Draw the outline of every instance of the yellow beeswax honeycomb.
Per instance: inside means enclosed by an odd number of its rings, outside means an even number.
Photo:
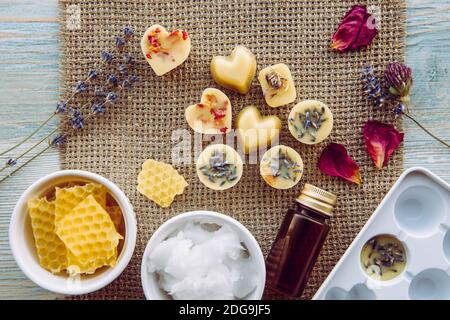
[[[119,206],[107,206],[106,209],[117,231],[118,231],[122,220],[122,212]]]
[[[89,195],[93,195],[99,204],[105,208],[106,206],[106,195],[107,191],[105,187],[99,184],[93,183],[89,183],[79,187],[79,185],[67,188],[56,188],[55,195],[55,221],[57,226],[59,221],[74,208],[83,200]]]
[[[137,190],[163,208],[168,207],[171,205],[176,195],[181,195],[188,184],[184,178],[171,165],[151,159],[148,159],[143,163],[141,171],[138,176],[138,183]]]
[[[67,250],[65,245],[57,235],[55,229],[55,206],[54,202],[50,202],[45,198],[38,199],[34,198],[28,201],[28,210],[31,221],[32,229],[40,265],[53,273],[57,273],[67,268]]]
[[[57,234],[65,244],[69,251],[67,272],[72,275],[80,273],[93,273],[97,269],[103,266],[115,266],[117,258],[117,248],[119,240],[123,238],[117,231],[109,215],[99,202],[95,199],[94,195],[90,194],[85,199],[80,202],[69,212],[56,222],[56,226]]]

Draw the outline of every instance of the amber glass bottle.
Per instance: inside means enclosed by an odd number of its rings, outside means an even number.
[[[267,280],[267,285],[271,288],[290,296],[300,296],[303,291],[310,273],[314,265],[329,231],[329,226],[326,221],[331,217],[336,201],[335,195],[309,184],[305,184],[301,194],[296,200],[296,208],[289,209],[282,223],[277,236],[266,260]]]

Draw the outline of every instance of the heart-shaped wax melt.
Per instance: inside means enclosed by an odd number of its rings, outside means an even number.
[[[141,40],[141,49],[147,61],[158,76],[160,76],[170,71],[183,63],[189,55],[191,46],[190,38],[186,31],[179,29],[169,32],[163,27],[156,24],[148,28],[145,32]]]
[[[211,73],[214,80],[220,85],[226,88],[237,91],[240,93],[244,94],[248,92],[256,72],[256,58],[250,50],[243,46],[237,46],[229,56],[214,56],[211,62]]]
[[[230,101],[226,95],[220,90],[213,88],[208,88],[203,91],[200,103],[188,107],[185,113],[188,124],[194,131],[205,134],[220,134],[229,132],[232,124],[232,110]]]
[[[281,128],[281,121],[276,115],[268,116],[261,116],[260,111],[254,106],[244,108],[239,114],[237,122],[237,135],[245,153],[251,153],[255,151],[259,148],[267,148],[275,139],[279,137],[279,133]]]

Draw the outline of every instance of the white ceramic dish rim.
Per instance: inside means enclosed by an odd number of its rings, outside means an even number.
[[[121,274],[128,264],[134,252],[136,241],[137,231],[136,220],[132,206],[127,197],[121,189],[109,180],[97,174],[91,172],[80,170],[61,170],[45,176],[36,181],[26,189],[19,199],[12,214],[9,227],[9,241],[11,250],[17,264],[27,277],[36,284],[43,288],[53,292],[68,295],[78,295],[93,292],[102,288],[109,284]],[[77,288],[68,288],[55,285],[48,279],[43,279],[36,276],[35,272],[31,270],[33,266],[27,265],[26,260],[32,259],[31,253],[27,253],[28,257],[22,256],[22,249],[18,248],[20,242],[19,237],[24,237],[14,232],[19,228],[18,224],[23,222],[22,217],[26,212],[22,208],[30,197],[37,193],[48,184],[55,180],[62,178],[66,176],[71,176],[78,177],[83,180],[88,180],[97,182],[103,185],[112,193],[122,210],[125,224],[125,236],[123,248],[115,266],[106,270],[97,277],[91,279],[88,285],[83,285]],[[56,276],[45,270],[36,263],[38,267],[48,273],[50,278]]]
[[[418,172],[423,174],[427,176],[431,179],[436,183],[449,190],[450,186],[446,182],[436,175],[429,170],[423,167],[411,167],[403,172],[385,196],[376,209],[372,215],[358,234],[330,273],[326,279],[317,291],[313,297],[313,300],[323,299],[326,290],[331,289],[330,285],[341,266],[349,257],[356,246],[361,245],[360,243],[366,232],[370,227],[373,221],[377,219],[379,212],[383,209],[385,205],[396,192],[398,187],[403,181],[407,176],[414,172]],[[395,279],[389,280],[394,282],[397,280]]]
[[[251,255],[254,255],[255,261],[258,265],[263,266],[257,268],[260,270],[258,286],[254,291],[252,300],[258,300],[262,298],[265,286],[266,273],[264,256],[258,243],[254,237],[245,226],[235,219],[226,215],[217,212],[198,210],[183,213],[171,218],[162,224],[154,233],[148,242],[142,257],[141,270],[141,280],[144,293],[147,300],[158,299],[152,295],[148,283],[153,280],[147,270],[147,258],[149,254],[160,241],[159,238],[165,239],[174,230],[166,231],[173,224],[182,222],[184,220],[186,221],[192,218],[201,220],[203,218],[210,218],[220,220],[230,224],[240,229],[247,238],[248,239],[241,239],[246,243]],[[247,245],[251,244],[251,248]]]

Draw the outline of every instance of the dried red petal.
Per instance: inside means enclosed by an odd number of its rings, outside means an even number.
[[[399,145],[404,140],[404,133],[398,132],[393,125],[384,123],[377,121],[367,121],[363,126],[362,131],[370,157],[371,157],[375,165],[378,169],[382,169],[386,164],[393,153]]]
[[[374,22],[375,20],[373,16],[367,12],[366,6],[355,5],[346,14],[332,37],[331,48],[340,52],[346,52],[370,45],[376,35],[377,35],[378,31]]]
[[[188,33],[186,31],[182,30],[182,38],[183,40],[187,40],[188,36]]]
[[[361,178],[359,166],[356,163],[347,153],[347,151],[344,146],[336,143],[331,143],[324,148],[318,162],[318,168],[324,173],[331,176],[336,176],[359,185],[361,182]]]
[[[228,129],[227,127],[222,127],[224,128],[220,128],[219,131],[222,133],[227,133]]]
[[[226,115],[226,110],[224,109],[216,109],[212,108],[210,111],[210,112],[214,117],[215,120],[219,120],[225,117]]]

